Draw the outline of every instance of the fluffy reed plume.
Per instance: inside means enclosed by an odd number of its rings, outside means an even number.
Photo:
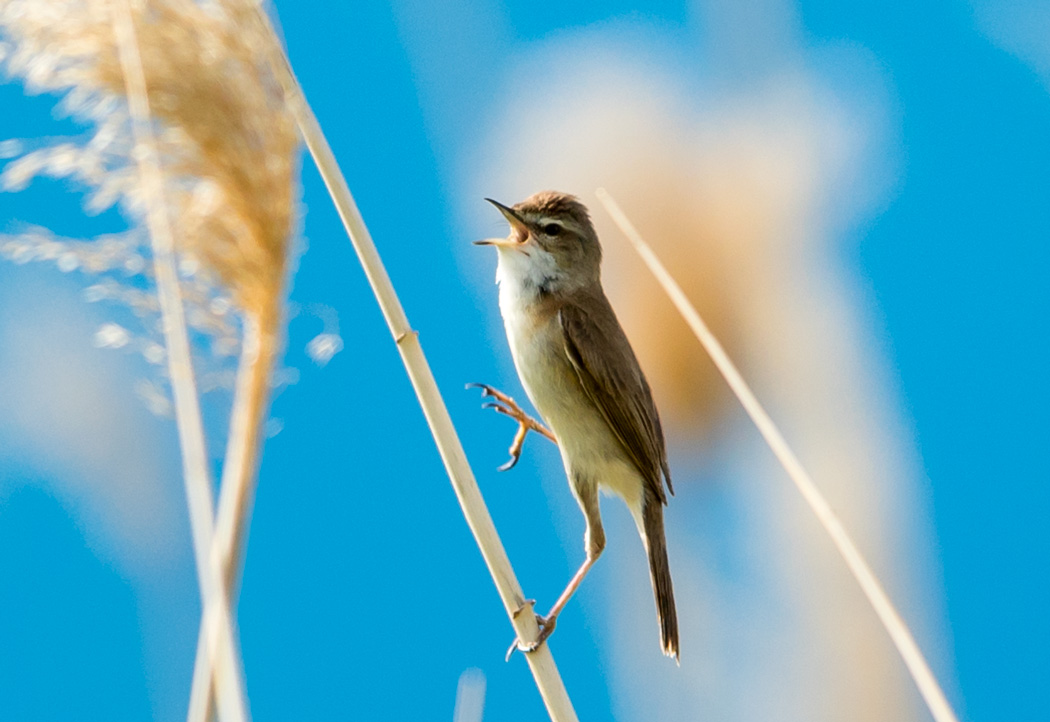
[[[280,305],[292,220],[297,138],[292,120],[281,103],[279,91],[266,74],[265,40],[250,32],[253,4],[242,0],[222,3],[163,0],[135,9],[136,25],[152,114],[157,121],[158,143],[166,176],[165,195],[172,217],[179,220],[176,239],[179,249],[218,277],[245,312],[261,319],[274,316]],[[64,109],[95,126],[91,139],[83,144],[65,143],[30,154],[11,164],[4,173],[7,186],[23,185],[37,172],[71,176],[95,189],[88,208],[97,212],[119,200],[141,222],[144,202],[131,155],[123,78],[106,9],[102,0],[4,0],[0,6],[0,19],[6,38],[6,68],[13,74],[23,76],[30,92],[65,92]]]
[[[7,71],[23,77],[30,92],[65,92],[64,109],[93,126],[86,141],[63,143],[36,150],[9,164],[2,180],[9,189],[24,186],[35,174],[70,177],[91,188],[87,209],[98,212],[118,201],[133,228],[118,237],[125,249],[146,257],[144,225],[156,237],[166,216],[186,284],[198,292],[195,326],[207,333],[209,316],[225,316],[221,300],[228,296],[242,313],[243,343],[216,525],[212,530],[210,490],[206,501],[196,492],[194,534],[203,593],[211,570],[221,570],[227,582],[213,581],[233,595],[247,519],[253,499],[263,417],[267,408],[271,374],[280,345],[281,317],[292,227],[297,135],[280,90],[270,74],[270,38],[256,20],[256,5],[245,0],[223,2],[168,0],[131,4],[98,0],[2,0],[0,11]],[[208,634],[202,633],[196,678],[211,679],[209,668],[217,647],[230,651],[214,618],[225,616],[225,591],[205,599]],[[30,235],[4,241],[7,254],[40,255],[43,251]],[[151,188],[138,163],[149,154],[160,164],[159,188]],[[162,327],[169,331],[173,320],[166,312]],[[160,286],[163,265],[158,263],[156,275]],[[158,257],[165,251],[157,245],[152,254]],[[211,541],[210,556],[201,540]]]
[[[175,236],[184,286],[191,302],[190,322],[197,330],[222,340],[220,355],[230,351],[225,295],[259,326],[260,335],[273,336],[280,316],[293,216],[297,134],[267,69],[267,38],[252,30],[253,4],[244,0],[223,3],[163,0],[135,6],[136,28],[165,179],[164,194],[169,216],[178,220]],[[146,201],[135,168],[123,79],[106,4],[101,0],[0,0],[0,22],[5,40],[2,51],[8,73],[22,77],[29,92],[64,93],[61,109],[92,125],[89,136],[36,149],[7,164],[2,179],[5,189],[20,190],[36,175],[71,178],[89,189],[85,209],[95,214],[118,202],[133,227],[86,244],[60,239],[40,229],[3,240],[2,251],[19,260],[54,257],[60,262],[96,273],[118,268],[128,275],[143,271],[147,237],[144,227]],[[123,300],[136,295],[135,304],[150,305],[127,288],[111,282],[93,287],[94,297]]]

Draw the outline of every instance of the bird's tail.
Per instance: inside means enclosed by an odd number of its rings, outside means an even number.
[[[671,577],[668,560],[664,528],[662,503],[653,495],[646,494],[643,508],[644,540],[648,555],[657,613],[661,636],[661,644],[664,654],[675,658],[680,664],[678,625]]]

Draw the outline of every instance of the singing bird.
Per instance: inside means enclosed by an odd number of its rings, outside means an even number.
[[[498,251],[499,304],[516,369],[529,399],[550,428],[559,447],[569,484],[586,520],[585,544],[586,558],[546,617],[537,617],[541,630],[538,645],[550,635],[558,616],[606,545],[599,507],[599,488],[622,498],[630,510],[647,551],[664,654],[679,659],[678,627],[664,531],[663,508],[673,491],[662,429],[649,385],[600,283],[601,247],[586,208],[575,196],[545,190],[510,208],[488,198],[511,225],[508,238],[477,241],[479,245],[493,245]],[[501,404],[489,404],[518,420],[521,425],[512,445],[510,467],[517,459],[527,430],[546,430],[505,395],[485,385],[484,390]]]

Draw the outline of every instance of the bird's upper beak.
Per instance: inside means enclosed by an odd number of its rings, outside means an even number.
[[[474,245],[491,245],[508,247],[517,246],[525,243],[529,236],[529,230],[527,225],[520,215],[513,209],[502,204],[490,198],[484,199],[492,204],[501,212],[510,224],[512,233],[506,238],[498,238],[475,241]]]

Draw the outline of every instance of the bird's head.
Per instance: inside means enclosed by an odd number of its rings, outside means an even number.
[[[490,199],[485,199],[500,210],[510,225],[510,234],[505,238],[476,241],[476,245],[491,245],[496,247],[500,254],[501,273],[509,273],[521,282],[534,284],[548,292],[568,292],[600,281],[601,247],[585,206],[574,196],[552,191],[542,191],[511,207]]]

